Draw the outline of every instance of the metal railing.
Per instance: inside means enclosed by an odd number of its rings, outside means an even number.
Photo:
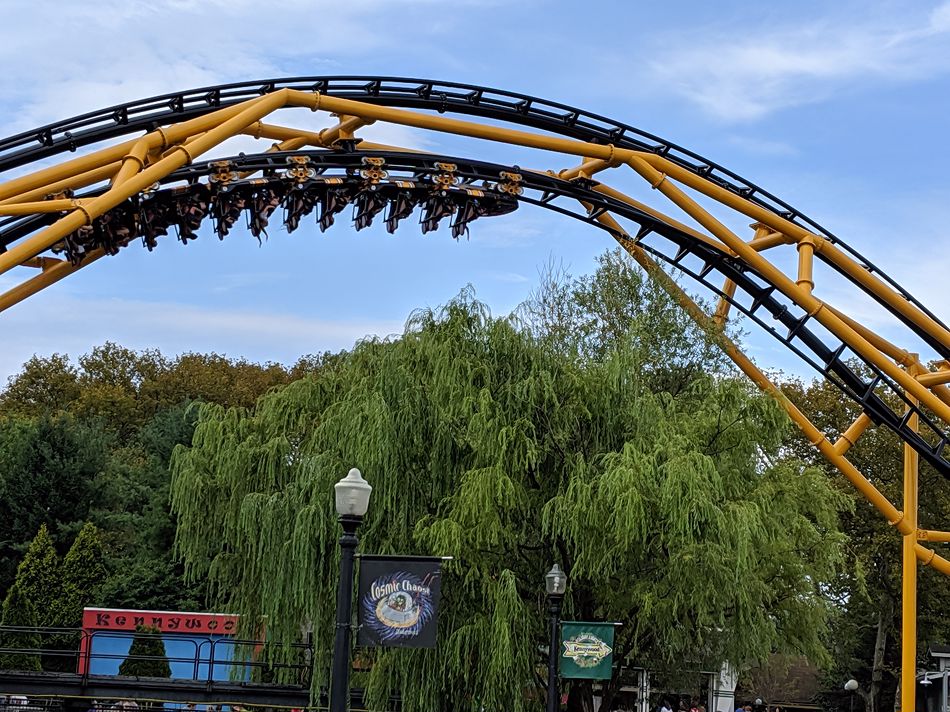
[[[148,633],[128,631],[87,631],[80,629],[0,626],[0,670],[26,673],[33,672],[72,673],[88,679],[97,662],[108,661],[109,669],[117,669],[124,661],[167,662],[172,671],[171,678],[207,682],[221,681],[274,682],[303,687],[310,686],[312,647],[310,643],[277,644],[272,642],[218,637],[197,633]],[[102,646],[96,643],[106,640],[129,640],[129,649],[136,638],[143,640],[162,640],[166,650],[166,655],[143,655],[101,650]],[[189,654],[167,654],[168,647],[179,648],[190,648]]]

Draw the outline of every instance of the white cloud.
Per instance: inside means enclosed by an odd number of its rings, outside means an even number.
[[[745,28],[739,37],[735,31],[711,37],[708,31],[682,32],[664,37],[649,66],[652,80],[657,86],[675,93],[698,105],[708,114],[727,121],[752,121],[780,109],[822,100],[843,88],[869,81],[913,81],[950,72],[945,58],[950,50],[950,2],[944,2],[928,15],[916,18],[894,17],[883,20],[849,22],[821,20],[779,31]]]
[[[773,157],[794,156],[799,154],[798,149],[791,145],[785,142],[740,135],[734,135],[727,138],[728,143],[735,148],[748,154]]]
[[[246,310],[206,308],[188,304],[117,299],[87,299],[60,293],[45,293],[3,314],[4,331],[9,335],[0,354],[0,384],[19,370],[23,363],[34,354],[45,356],[55,353],[66,353],[75,357],[108,340],[117,340],[116,325],[121,325],[121,343],[131,349],[158,348],[168,355],[188,352],[214,352],[261,361],[294,362],[302,354],[349,348],[357,341],[369,335],[383,337],[403,332],[403,322],[380,320],[322,320],[293,315]]]
[[[514,284],[522,284],[527,283],[531,280],[524,275],[514,272],[491,272],[488,276],[492,279],[499,282]]]
[[[440,53],[441,38],[430,33],[424,19],[430,15],[437,0],[415,0],[392,4],[383,0],[356,0],[330,5],[304,0],[285,0],[265,6],[253,0],[98,0],[94,3],[34,0],[9,9],[0,28],[0,60],[5,68],[0,80],[0,105],[5,108],[0,134],[8,135],[82,112],[158,94],[225,82],[309,73],[318,74],[347,73],[342,63],[357,57],[370,57],[399,46],[412,46],[415,51]],[[492,11],[482,3],[462,3],[479,14]],[[460,11],[448,21],[453,27],[466,20]]]

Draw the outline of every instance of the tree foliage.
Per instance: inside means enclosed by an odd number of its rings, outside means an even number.
[[[22,595],[32,603],[36,617],[36,625],[43,627],[53,627],[59,625],[59,617],[61,570],[62,565],[47,528],[43,524],[30,544],[25,556],[17,569],[16,586]]]
[[[98,603],[99,594],[107,574],[101,535],[97,527],[88,521],[80,531],[63,561],[60,585],[59,626],[76,629],[82,625],[82,612],[84,607]]]
[[[650,290],[626,260],[613,253],[590,280],[552,279],[513,320],[492,318],[467,290],[439,311],[417,311],[398,340],[364,341],[332,367],[262,397],[254,409],[201,405],[192,447],[179,449],[173,462],[172,503],[178,519],[177,546],[193,578],[209,580],[220,605],[242,613],[248,625],[266,615],[270,637],[290,642],[308,622],[316,630],[315,685],[328,667],[338,559],[331,486],[352,466],[359,466],[375,488],[361,536],[364,552],[453,555],[445,571],[438,651],[372,650],[360,655],[372,664],[366,682],[373,707],[399,692],[406,712],[449,708],[522,710],[540,705],[539,646],[544,643],[543,574],[556,560],[570,576],[565,616],[623,622],[616,643],[618,658],[655,668],[747,663],[777,650],[820,656],[827,607],[821,586],[836,574],[842,540],[836,521],[844,501],[819,471],[779,457],[787,423],[777,407],[723,367],[704,335],[686,323],[664,293]],[[590,700],[589,682],[572,686],[572,707]]]
[[[42,669],[39,654],[26,652],[39,648],[39,638],[34,632],[5,630],[0,633],[0,670],[38,671]],[[16,584],[9,589],[3,603],[0,624],[5,627],[31,628],[37,626],[37,616],[35,607],[20,585]]]
[[[870,712],[892,709],[900,673],[901,585],[901,538],[887,522],[817,454],[804,437],[797,435],[788,445],[797,456],[825,470],[833,485],[856,502],[853,510],[844,514],[841,527],[848,535],[846,566],[830,586],[837,604],[831,623],[832,663],[827,671],[828,687],[837,692],[843,680],[854,678],[861,684],[858,693]],[[886,428],[871,428],[863,434],[847,456],[890,500],[902,508],[903,446],[898,437]],[[943,575],[921,565],[918,583],[918,657],[921,668],[928,665],[926,651],[928,643],[950,641],[950,622],[945,615],[950,603],[950,587]],[[806,384],[791,380],[782,388],[808,412],[814,423],[834,441],[860,413],[858,406],[840,396],[838,389],[820,380]],[[919,521],[922,528],[937,528],[950,517],[950,483],[923,461],[920,465]],[[846,707],[848,702],[839,695],[826,701]]]
[[[160,631],[156,628],[138,625],[127,657],[120,665],[118,674],[125,676],[170,678],[171,670]]]
[[[0,597],[12,586],[18,565],[38,528],[45,524],[57,551],[64,554],[87,520],[99,527],[105,572],[101,593],[104,605],[188,609],[201,608],[202,586],[184,586],[181,567],[170,556],[175,524],[168,507],[169,458],[176,444],[190,443],[194,424],[191,403],[203,400],[230,405],[248,405],[270,388],[319,369],[331,356],[304,357],[291,370],[274,364],[260,365],[212,354],[186,354],[170,360],[156,351],[134,351],[108,342],[73,362],[64,355],[31,358],[0,394],[0,498],[6,510],[0,520]],[[75,606],[72,613],[62,620],[75,620]]]
[[[106,461],[108,440],[97,427],[79,422],[70,415],[42,415],[34,419],[17,417],[0,419],[0,498],[4,503],[6,515],[0,518],[0,584],[4,588],[11,582],[17,562],[23,554],[23,547],[42,525],[48,529],[47,535],[70,542],[88,513],[90,504],[89,485]]]

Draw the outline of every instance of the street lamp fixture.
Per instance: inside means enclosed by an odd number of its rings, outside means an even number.
[[[334,485],[336,510],[340,517],[351,516],[362,518],[367,513],[372,486],[363,478],[359,469],[353,467],[345,477]]]
[[[549,596],[563,596],[566,590],[567,578],[565,574],[556,563],[545,576],[546,591]]]
[[[558,712],[560,704],[560,696],[558,678],[559,628],[561,610],[567,584],[567,576],[556,563],[545,576],[545,584],[548,602],[549,626],[549,645],[547,699],[546,712]]]
[[[363,478],[359,470],[354,468],[334,486],[336,509],[343,532],[339,542],[341,550],[335,632],[329,700],[330,712],[346,712],[350,699],[349,682],[351,665],[350,648],[355,550],[358,542],[356,531],[367,511],[372,487]]]

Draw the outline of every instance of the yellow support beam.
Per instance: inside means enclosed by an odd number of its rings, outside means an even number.
[[[887,359],[865,339],[811,294],[800,287],[688,196],[663,174],[640,157],[634,157],[630,162],[631,167],[654,187],[699,222],[711,233],[734,251],[741,259],[754,268],[768,281],[796,303],[832,333],[842,340],[858,354],[888,375],[910,394],[931,409],[946,422],[950,423],[950,406],[924,387],[905,371]]]
[[[736,283],[730,279],[725,279],[722,290],[723,295],[718,301],[717,307],[712,319],[720,328],[724,326],[728,318],[728,315],[731,308],[731,300],[735,295],[737,287]]]
[[[0,295],[0,313],[70,275],[101,258],[106,253],[101,249],[96,249],[87,254],[82,262],[77,265],[61,260],[56,260],[54,264],[44,267],[41,273],[12,288]],[[49,258],[33,258],[36,259],[45,260]]]
[[[57,199],[44,201],[20,203],[5,205],[0,205],[0,215],[10,216],[27,215],[55,212],[62,212],[77,209],[81,205],[80,201],[67,199]]]
[[[873,422],[863,411],[858,417],[847,429],[834,444],[834,450],[838,455],[843,455],[851,448],[852,448],[859,438]]]
[[[68,235],[128,198],[140,192],[176,169],[189,163],[196,157],[243,130],[250,124],[285,104],[287,90],[281,90],[240,105],[243,109],[213,128],[207,129],[204,135],[185,146],[181,144],[173,145],[165,157],[98,197],[91,200],[47,228],[38,232],[27,240],[12,246],[6,253],[0,254],[0,274],[4,273],[23,261],[36,256]],[[205,131],[206,124],[194,123],[195,131]],[[164,135],[180,135],[181,131],[159,131]]]
[[[919,454],[906,442],[903,447],[904,453],[903,482],[903,507],[904,519],[913,530],[902,535],[902,614],[901,637],[901,712],[915,712],[916,694],[917,622],[917,571],[918,479]],[[919,421],[918,415],[914,412],[908,417],[908,425],[912,431],[917,432]],[[908,398],[915,407],[918,403],[908,394]]]
[[[660,188],[668,176],[750,217],[795,241],[810,238],[815,241],[815,249],[855,281],[877,295],[893,309],[950,348],[950,332],[825,239],[778,215],[658,155],[575,140],[492,126],[441,116],[434,116],[362,102],[294,90],[290,90],[288,100],[291,105],[416,127],[579,156],[583,158],[626,162],[643,175],[651,173],[650,182]],[[925,404],[938,412],[950,423],[950,410],[934,404],[935,398],[915,392]],[[839,320],[823,318],[818,319],[837,336],[842,325]],[[777,273],[800,294],[805,292],[763,259],[773,273]],[[728,240],[723,241],[739,255],[745,257],[745,253]],[[821,309],[821,303],[812,298],[804,300],[811,303],[816,312]],[[907,388],[906,379],[896,378],[903,388]],[[865,348],[860,339],[856,351]],[[742,243],[753,253],[759,250]],[[826,324],[825,320],[834,322],[835,329]],[[893,378],[894,373],[883,367]],[[785,294],[800,303],[798,298]]]
[[[815,285],[813,274],[813,260],[815,248],[815,244],[814,240],[808,239],[803,239],[798,244],[799,259],[798,266],[798,277],[796,284],[802,289],[810,294],[813,290]]]
[[[808,439],[830,463],[834,465],[883,516],[903,534],[915,532],[900,511],[848,460],[836,451],[832,444],[770,379],[742,351],[671,277],[629,236],[618,239],[619,243],[677,302],[701,328],[715,335],[725,353],[753,383],[776,400]],[[611,215],[605,213],[596,219],[620,234],[627,234]]]
[[[103,181],[112,177],[121,164],[116,161],[91,170],[41,186],[7,198],[0,201],[0,206],[40,200],[48,196],[58,195],[68,191],[78,190]]]
[[[950,532],[943,531],[927,530],[920,529],[918,532],[918,539],[928,541],[939,543],[950,543]]]

